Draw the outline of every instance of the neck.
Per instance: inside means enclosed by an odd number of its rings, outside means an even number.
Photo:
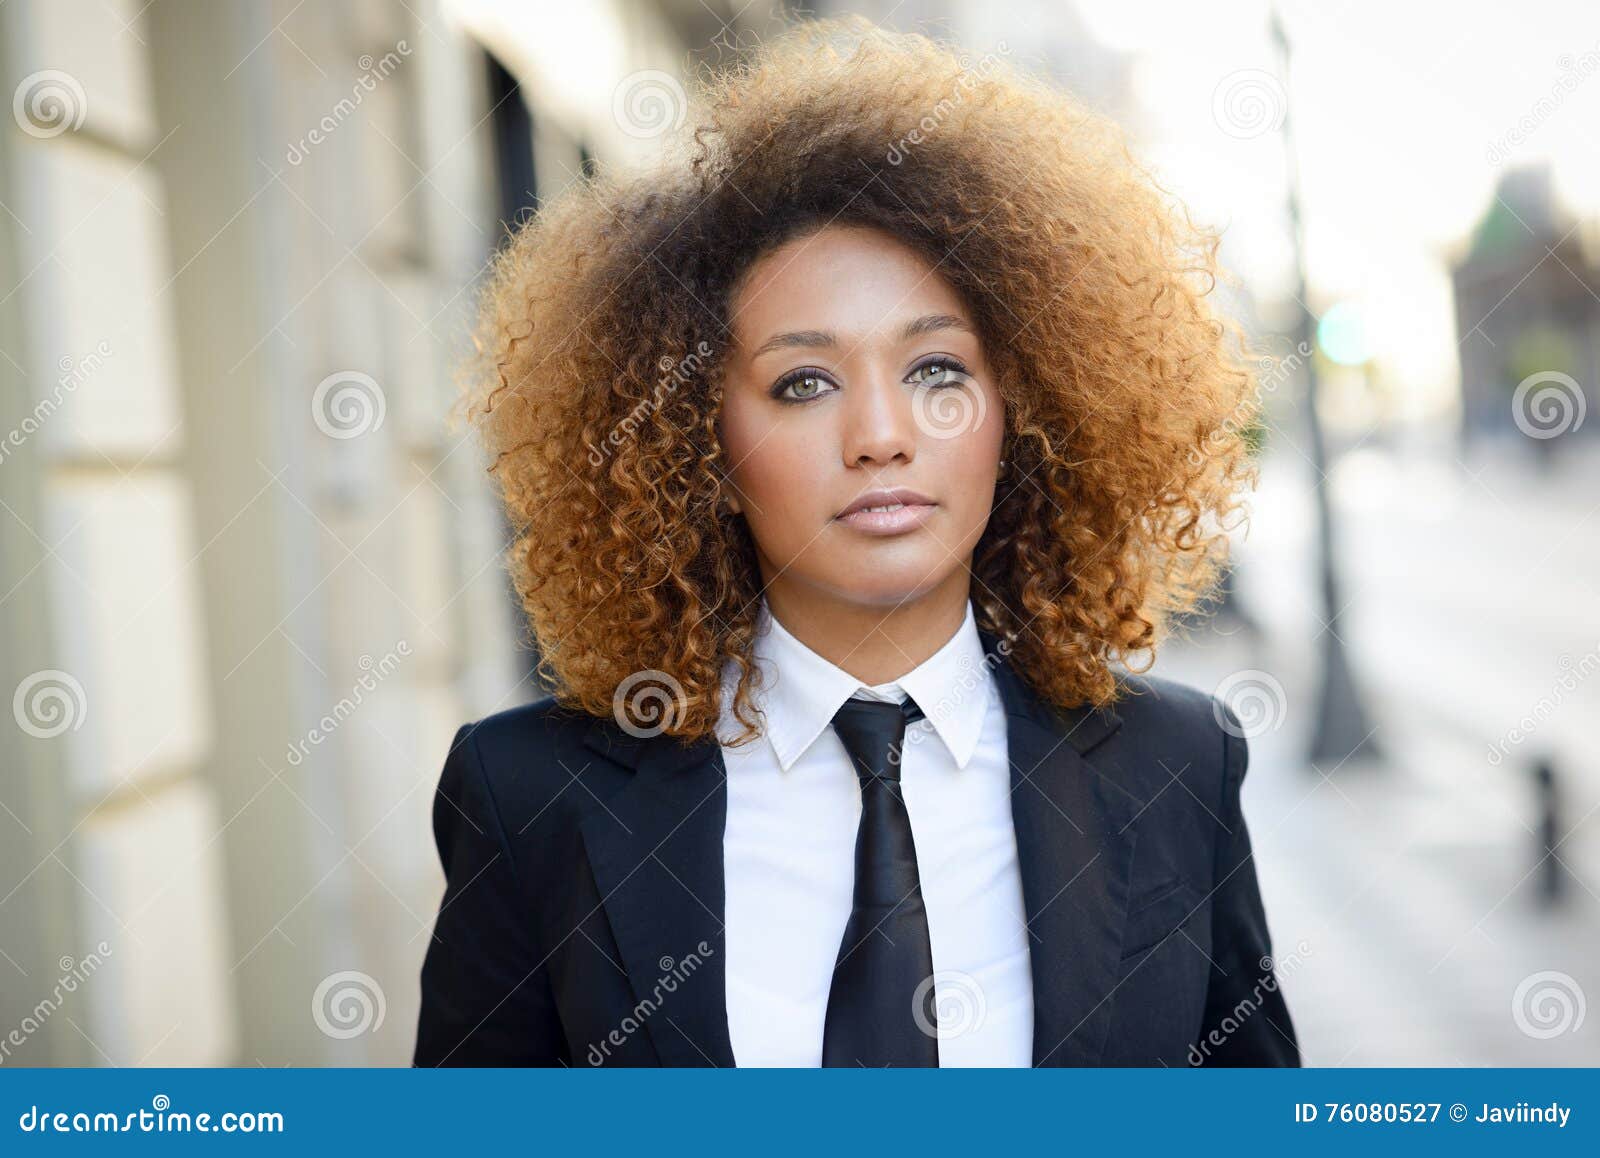
[[[953,638],[963,623],[970,594],[970,574],[963,568],[951,576],[953,581],[919,596],[888,605],[854,603],[815,589],[769,588],[766,594],[767,605],[774,618],[800,642],[868,687],[895,681],[927,660]]]

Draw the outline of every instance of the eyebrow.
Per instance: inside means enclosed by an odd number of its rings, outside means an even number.
[[[773,350],[791,348],[820,348],[837,347],[838,338],[832,331],[804,330],[779,333],[771,337],[752,352],[751,359]],[[974,333],[973,327],[961,318],[948,314],[927,314],[911,320],[901,329],[900,340],[907,340],[926,333],[947,329],[953,329]]]

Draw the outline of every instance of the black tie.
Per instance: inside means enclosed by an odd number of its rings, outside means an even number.
[[[931,944],[909,816],[901,793],[900,766],[906,725],[924,715],[909,696],[902,704],[856,699],[847,700],[831,721],[855,766],[862,789],[862,809],[856,841],[854,899],[834,971],[825,1018],[822,1066],[938,1067]]]

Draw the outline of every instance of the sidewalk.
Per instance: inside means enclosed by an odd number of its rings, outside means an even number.
[[[1600,1062],[1600,1012],[1586,1009],[1600,994],[1600,762],[1593,721],[1600,719],[1600,678],[1586,678],[1551,702],[1558,679],[1600,644],[1600,601],[1593,597],[1600,568],[1600,488],[1541,503],[1545,491],[1513,472],[1483,478],[1499,498],[1472,499],[1478,484],[1432,468],[1404,468],[1376,460],[1340,466],[1336,483],[1347,604],[1340,626],[1386,765],[1313,769],[1306,764],[1318,675],[1309,503],[1290,463],[1266,473],[1240,574],[1240,594],[1265,633],[1203,634],[1164,650],[1154,672],[1212,691],[1230,672],[1266,670],[1284,686],[1286,709],[1280,729],[1252,739],[1245,802],[1276,951],[1281,958],[1304,941],[1301,964],[1283,982],[1308,1065],[1594,1065]],[[1555,752],[1565,798],[1558,855],[1574,872],[1562,910],[1541,909],[1537,802],[1529,762],[1544,749]],[[1506,745],[1503,763],[1490,763],[1490,746],[1537,708],[1543,716],[1527,743]],[[1572,1028],[1541,1038],[1542,1026],[1564,1019]],[[1512,1001],[1525,981],[1521,1010]]]

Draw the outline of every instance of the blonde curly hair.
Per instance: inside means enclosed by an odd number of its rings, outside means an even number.
[[[1259,403],[1254,363],[1238,330],[1213,310],[1217,236],[1195,225],[1130,156],[1119,128],[1061,91],[991,56],[975,64],[952,46],[850,17],[800,24],[695,86],[684,128],[647,172],[590,175],[542,207],[498,254],[482,293],[476,347],[457,412],[475,423],[516,536],[507,564],[541,652],[540,674],[561,705],[604,717],[631,676],[665,673],[675,698],[658,730],[690,740],[710,734],[720,718],[724,664],[738,662],[734,715],[755,736],[753,650],[762,581],[747,524],[724,505],[727,465],[717,434],[731,292],[752,261],[776,245],[832,221],[878,227],[925,256],[968,302],[1007,410],[1003,457],[1010,465],[971,565],[978,626],[1010,644],[1009,661],[1041,698],[1062,708],[1113,702],[1122,693],[1112,665],[1153,656],[1175,618],[1211,596],[1227,557],[1230,521],[1257,474],[1247,437]]]

